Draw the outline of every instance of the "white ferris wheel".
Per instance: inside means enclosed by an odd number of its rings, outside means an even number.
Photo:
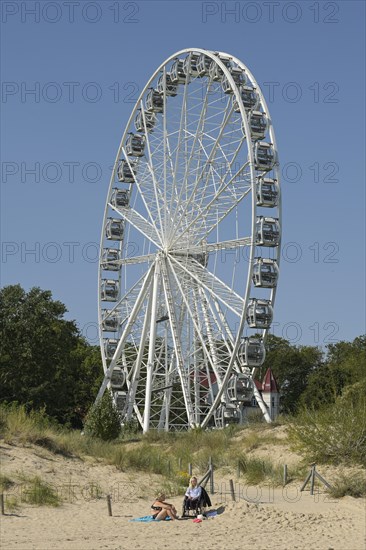
[[[100,341],[105,375],[97,400],[108,387],[124,422],[136,417],[143,429],[181,430],[196,426],[221,426],[242,420],[245,406],[255,397],[267,421],[271,419],[253,380],[255,371],[265,360],[265,337],[271,324],[279,270],[281,226],[278,158],[274,130],[263,94],[249,69],[233,55],[194,48],[178,51],[161,64],[144,87],[128,120],[117,155],[109,187],[102,230],[99,272],[99,315]]]

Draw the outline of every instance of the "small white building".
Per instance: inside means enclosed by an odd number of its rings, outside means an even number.
[[[255,379],[253,380],[257,389],[261,395],[264,402],[268,410],[271,420],[274,421],[279,414],[280,406],[280,395],[277,383],[272,370],[268,367],[262,382]],[[243,408],[243,417],[248,419],[253,412],[259,409],[256,399],[253,394],[250,404],[246,404]]]
[[[275,420],[279,413],[280,396],[276,380],[271,369],[268,368],[263,379],[261,393],[263,400],[267,407],[270,416],[272,421]]]

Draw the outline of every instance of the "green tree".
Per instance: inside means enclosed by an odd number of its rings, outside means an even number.
[[[307,407],[316,408],[329,404],[333,404],[340,395],[348,395],[345,390],[355,385],[364,383],[366,378],[365,368],[366,360],[365,362],[366,339],[364,335],[356,338],[353,342],[346,342],[342,341],[337,343],[328,345],[327,348],[328,353],[324,364],[310,374],[307,386],[301,397],[301,403]]]
[[[331,368],[326,364],[321,365],[309,375],[306,387],[300,398],[300,404],[308,408],[318,408],[327,404],[334,403],[336,399],[342,392],[342,390],[349,378],[349,376],[343,370],[338,367]]]
[[[332,344],[327,345],[328,354],[327,356],[327,360],[332,363],[341,363],[347,358],[351,355],[359,352],[364,355],[366,351],[366,335],[362,335],[357,337],[351,342],[342,341]]]
[[[365,379],[366,374],[365,370],[366,360],[366,335],[362,335],[354,339],[353,342],[346,342],[342,341],[334,344],[327,345],[327,357],[326,362],[330,369],[340,369],[344,374],[344,385],[352,384]]]
[[[77,347],[73,353],[78,365],[78,374],[74,389],[73,401],[74,403],[73,416],[74,420],[73,422],[74,426],[81,429],[83,425],[83,421],[95,399],[104,377],[100,348],[99,346],[91,346],[82,338],[80,338]]]
[[[322,354],[321,350],[315,347],[307,346],[296,347],[291,345],[287,340],[273,335],[269,335],[266,346],[267,352],[265,361],[257,377],[261,379],[269,366],[272,370],[280,387],[281,399],[281,407],[284,412],[289,413],[293,413],[297,411],[300,404],[300,397],[307,387],[309,375],[321,366],[322,359]]]
[[[53,300],[51,292],[34,287],[27,293],[19,284],[0,289],[0,327],[2,342],[0,353],[0,402],[16,401],[26,406],[27,410],[44,408],[47,414],[64,423],[68,422],[75,426],[80,424],[95,395],[97,372],[96,350],[90,346],[80,334],[75,322],[63,319],[67,309],[61,302]]]

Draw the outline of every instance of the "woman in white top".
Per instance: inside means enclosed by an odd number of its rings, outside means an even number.
[[[197,478],[193,476],[190,480],[190,483],[185,494],[185,508],[188,510],[196,510],[198,505],[200,501],[202,491],[201,487],[197,485]]]

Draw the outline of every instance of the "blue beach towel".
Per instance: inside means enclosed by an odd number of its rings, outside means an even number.
[[[162,520],[158,520],[154,519],[152,515],[148,515],[148,516],[141,517],[139,518],[135,518],[128,521],[135,522],[158,522]],[[172,519],[169,516],[165,518],[165,521],[168,520]]]

